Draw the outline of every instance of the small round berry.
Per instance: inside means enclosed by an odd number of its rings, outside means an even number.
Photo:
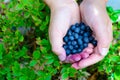
[[[78,51],[74,49],[73,51],[72,49],[72,54],[78,53],[76,52]]]
[[[69,38],[71,41],[74,40],[74,36],[69,36]]]
[[[72,31],[70,30],[69,29],[67,35],[71,36],[72,35]]]
[[[82,39],[79,38],[78,40],[78,44],[80,45],[84,44],[83,43]]]
[[[79,27],[79,23],[76,23],[75,26],[78,27]]]
[[[68,42],[69,38],[68,40],[68,36],[65,36],[63,39],[64,42]]]
[[[87,37],[91,35],[91,33],[90,32],[86,32],[82,35],[85,37],[87,36]]]
[[[75,30],[76,26],[74,25],[72,25],[70,29],[73,30]]]
[[[70,45],[67,47],[71,50],[73,50],[74,49],[72,45]]]
[[[69,56],[71,52],[68,48],[66,51],[67,56],[68,54]]]
[[[79,33],[80,32],[80,28],[78,26],[74,31],[74,32]]]
[[[82,49],[79,48],[78,51],[78,53],[82,52]]]
[[[84,48],[88,47],[88,43],[85,43],[83,44]]]
[[[72,41],[72,45],[74,46],[77,45],[77,41]]]
[[[85,43],[89,43],[89,38],[88,37],[84,37],[83,40]]]
[[[64,43],[63,47],[65,50],[69,47],[65,44]]]
[[[70,45],[73,43],[70,41],[68,41],[67,44]]]
[[[77,38],[78,40],[79,36],[76,32],[74,35],[76,40]]]
[[[80,47],[77,45],[75,45],[74,48],[77,49]]]
[[[89,40],[91,43],[94,39],[94,37],[92,36],[91,37],[90,35]]]
[[[82,29],[79,33],[82,35],[83,33],[84,35],[84,31]]]
[[[93,40],[92,43],[94,46],[95,48],[97,45],[97,40]]]

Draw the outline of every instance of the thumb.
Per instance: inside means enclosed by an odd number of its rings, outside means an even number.
[[[97,48],[99,53],[104,56],[107,55],[108,51],[109,51],[109,47],[112,40],[112,32],[111,25],[107,25],[107,26],[100,24],[98,25],[100,26],[95,27],[94,30],[96,38],[98,42]]]

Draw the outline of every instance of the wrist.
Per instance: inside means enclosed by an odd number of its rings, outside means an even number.
[[[63,7],[71,7],[75,5],[76,3],[76,1],[74,0],[44,0],[44,2],[48,5],[50,9],[57,9]]]

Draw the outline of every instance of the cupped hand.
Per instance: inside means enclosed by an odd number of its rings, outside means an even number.
[[[64,41],[63,43],[63,38],[66,34],[69,28],[72,24],[78,23],[80,22],[79,7],[77,3],[73,0],[52,0],[55,2],[49,3],[51,4],[47,3],[48,5],[53,4],[50,6],[51,12],[51,17],[49,29],[49,37],[52,48],[52,50],[57,56],[58,54],[58,56],[61,61],[65,61],[67,57],[66,54],[66,53],[63,47]],[[58,4],[58,5],[55,4],[59,3]]]
[[[80,6],[81,17],[83,22],[84,22],[88,25],[90,26],[90,27],[93,31],[94,35],[98,42],[97,46],[98,47],[94,48],[94,52],[87,58],[83,59],[80,61],[72,64],[72,68],[73,67],[77,69],[81,69],[89,66],[98,62],[103,59],[109,50],[109,47],[113,37],[112,36],[112,24],[108,15],[106,11],[106,2],[103,0],[83,0],[83,1]]]

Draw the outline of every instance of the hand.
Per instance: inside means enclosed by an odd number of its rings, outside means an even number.
[[[46,2],[49,6],[51,10],[51,17],[49,29],[49,34],[50,44],[51,42],[53,52],[57,55],[58,55],[58,56],[61,61],[65,61],[67,57],[66,58],[66,53],[63,47],[64,41],[63,43],[63,38],[67,32],[69,28],[71,25],[76,23],[77,22],[79,23],[80,22],[79,7],[75,1],[73,0],[45,0]]]
[[[103,0],[83,0],[83,1],[80,6],[80,8],[82,20],[84,22],[88,25],[90,26],[94,33],[95,38],[97,39],[98,43],[97,47],[94,49],[94,53],[92,53],[89,57],[78,62],[72,64],[72,68],[73,67],[77,69],[81,69],[96,63],[103,59],[104,57],[107,53],[109,49],[109,47],[113,37],[112,36],[112,24],[107,14],[106,9],[106,2]]]

